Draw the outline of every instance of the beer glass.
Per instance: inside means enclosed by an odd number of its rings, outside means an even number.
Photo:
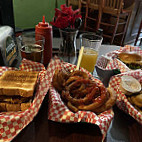
[[[25,59],[31,60],[33,61],[42,63],[43,59],[44,42],[44,37],[42,35],[36,34],[34,33],[36,32],[24,32],[26,33],[22,33],[17,39],[18,47],[19,47],[21,52],[21,57],[23,58],[27,58]]]

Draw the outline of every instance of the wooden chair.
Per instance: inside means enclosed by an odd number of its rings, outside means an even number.
[[[85,19],[84,28],[85,30],[89,30],[96,31],[97,28],[98,30],[97,23],[97,22],[100,16],[97,16],[101,13],[99,11],[101,7],[101,4],[102,0],[87,0],[86,8],[86,12]],[[94,23],[96,24],[91,24]],[[90,23],[90,27],[89,25]],[[95,14],[96,13],[98,14]]]
[[[68,6],[72,5],[73,6],[77,6],[77,9],[78,7],[81,11],[82,7],[86,7],[86,0],[68,0],[67,3]]]
[[[82,16],[82,21],[83,25],[82,23],[82,29],[85,22],[85,18],[86,10],[87,0],[79,0],[79,6],[80,12]]]
[[[80,10],[82,7],[86,7],[87,1],[88,0],[79,0],[79,6]]]
[[[142,19],[138,30],[138,31],[134,45],[136,46],[139,39],[139,37],[142,32]],[[142,43],[142,37],[140,40],[140,44],[138,45],[141,45]]]
[[[126,9],[122,9],[124,5],[123,0],[87,0],[87,4],[85,21],[84,28],[85,30],[89,29],[93,31],[97,31],[99,29],[103,29],[103,32],[104,42],[106,39],[107,43],[112,44],[114,43],[114,39],[117,35],[117,40],[119,39],[121,41],[118,41],[118,44],[115,40],[115,44],[116,44],[122,45],[125,35],[129,20],[131,15],[132,9],[134,5]],[[90,15],[89,15],[93,10],[98,12],[96,15],[96,17],[93,16],[96,14]],[[92,24],[90,21],[92,27],[88,27],[89,20],[94,21],[96,21]],[[118,35],[119,37],[118,39]]]
[[[114,39],[117,35],[117,41],[119,38],[119,41],[115,42],[115,44],[119,45],[123,45],[123,42],[125,35],[128,24],[134,4],[130,7],[132,8],[123,9],[124,4],[123,1],[124,0],[103,0],[102,3],[101,13],[100,16],[102,16],[98,19],[100,19],[98,22],[97,28],[102,28],[104,33],[103,32],[103,37],[109,39],[110,39],[110,44],[113,44],[114,42]],[[103,17],[104,14],[106,14],[109,16],[107,17],[106,15]]]
[[[85,12],[84,10],[83,13],[86,13],[86,8],[87,0],[79,0],[79,8],[82,12],[82,8],[85,8]]]
[[[77,6],[78,8],[79,4],[79,0],[68,0],[67,4],[68,6],[72,5],[73,6]]]

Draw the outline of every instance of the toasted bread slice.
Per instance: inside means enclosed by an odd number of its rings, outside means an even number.
[[[37,83],[37,80],[38,72],[34,72],[18,71],[6,71],[0,78],[0,95],[14,96],[16,95],[24,97],[29,97],[33,96],[34,90]]]
[[[0,112],[11,112],[9,111],[13,112],[20,111],[24,111],[30,107],[31,103],[31,102],[22,103],[16,104],[4,103],[0,102]]]

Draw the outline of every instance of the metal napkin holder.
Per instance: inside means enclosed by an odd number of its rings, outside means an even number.
[[[12,29],[10,26],[0,26],[0,66],[6,66],[10,67],[11,66],[15,66],[15,65],[18,61],[18,49],[15,38],[14,33],[13,27]]]

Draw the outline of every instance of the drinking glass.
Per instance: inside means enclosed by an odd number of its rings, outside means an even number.
[[[23,58],[27,58],[25,59],[31,60],[33,61],[42,63],[43,61],[43,57],[44,43],[45,41],[43,36],[38,34],[35,34],[35,32],[24,32],[26,33],[22,33],[18,38],[17,36],[17,40],[18,48],[19,46],[21,53],[21,57]]]
[[[81,46],[84,46],[84,49],[80,65],[80,67],[83,67],[84,68],[93,74],[94,70],[98,55],[99,49],[101,45],[103,38],[101,36],[94,34],[96,33],[91,33],[87,32],[89,33],[84,33],[80,35],[80,40]]]
[[[77,59],[76,52],[76,39],[78,32],[78,30],[76,30],[68,31],[59,29],[60,32],[61,42],[59,50],[59,54],[58,55],[64,62],[68,62],[72,64],[75,64]]]

